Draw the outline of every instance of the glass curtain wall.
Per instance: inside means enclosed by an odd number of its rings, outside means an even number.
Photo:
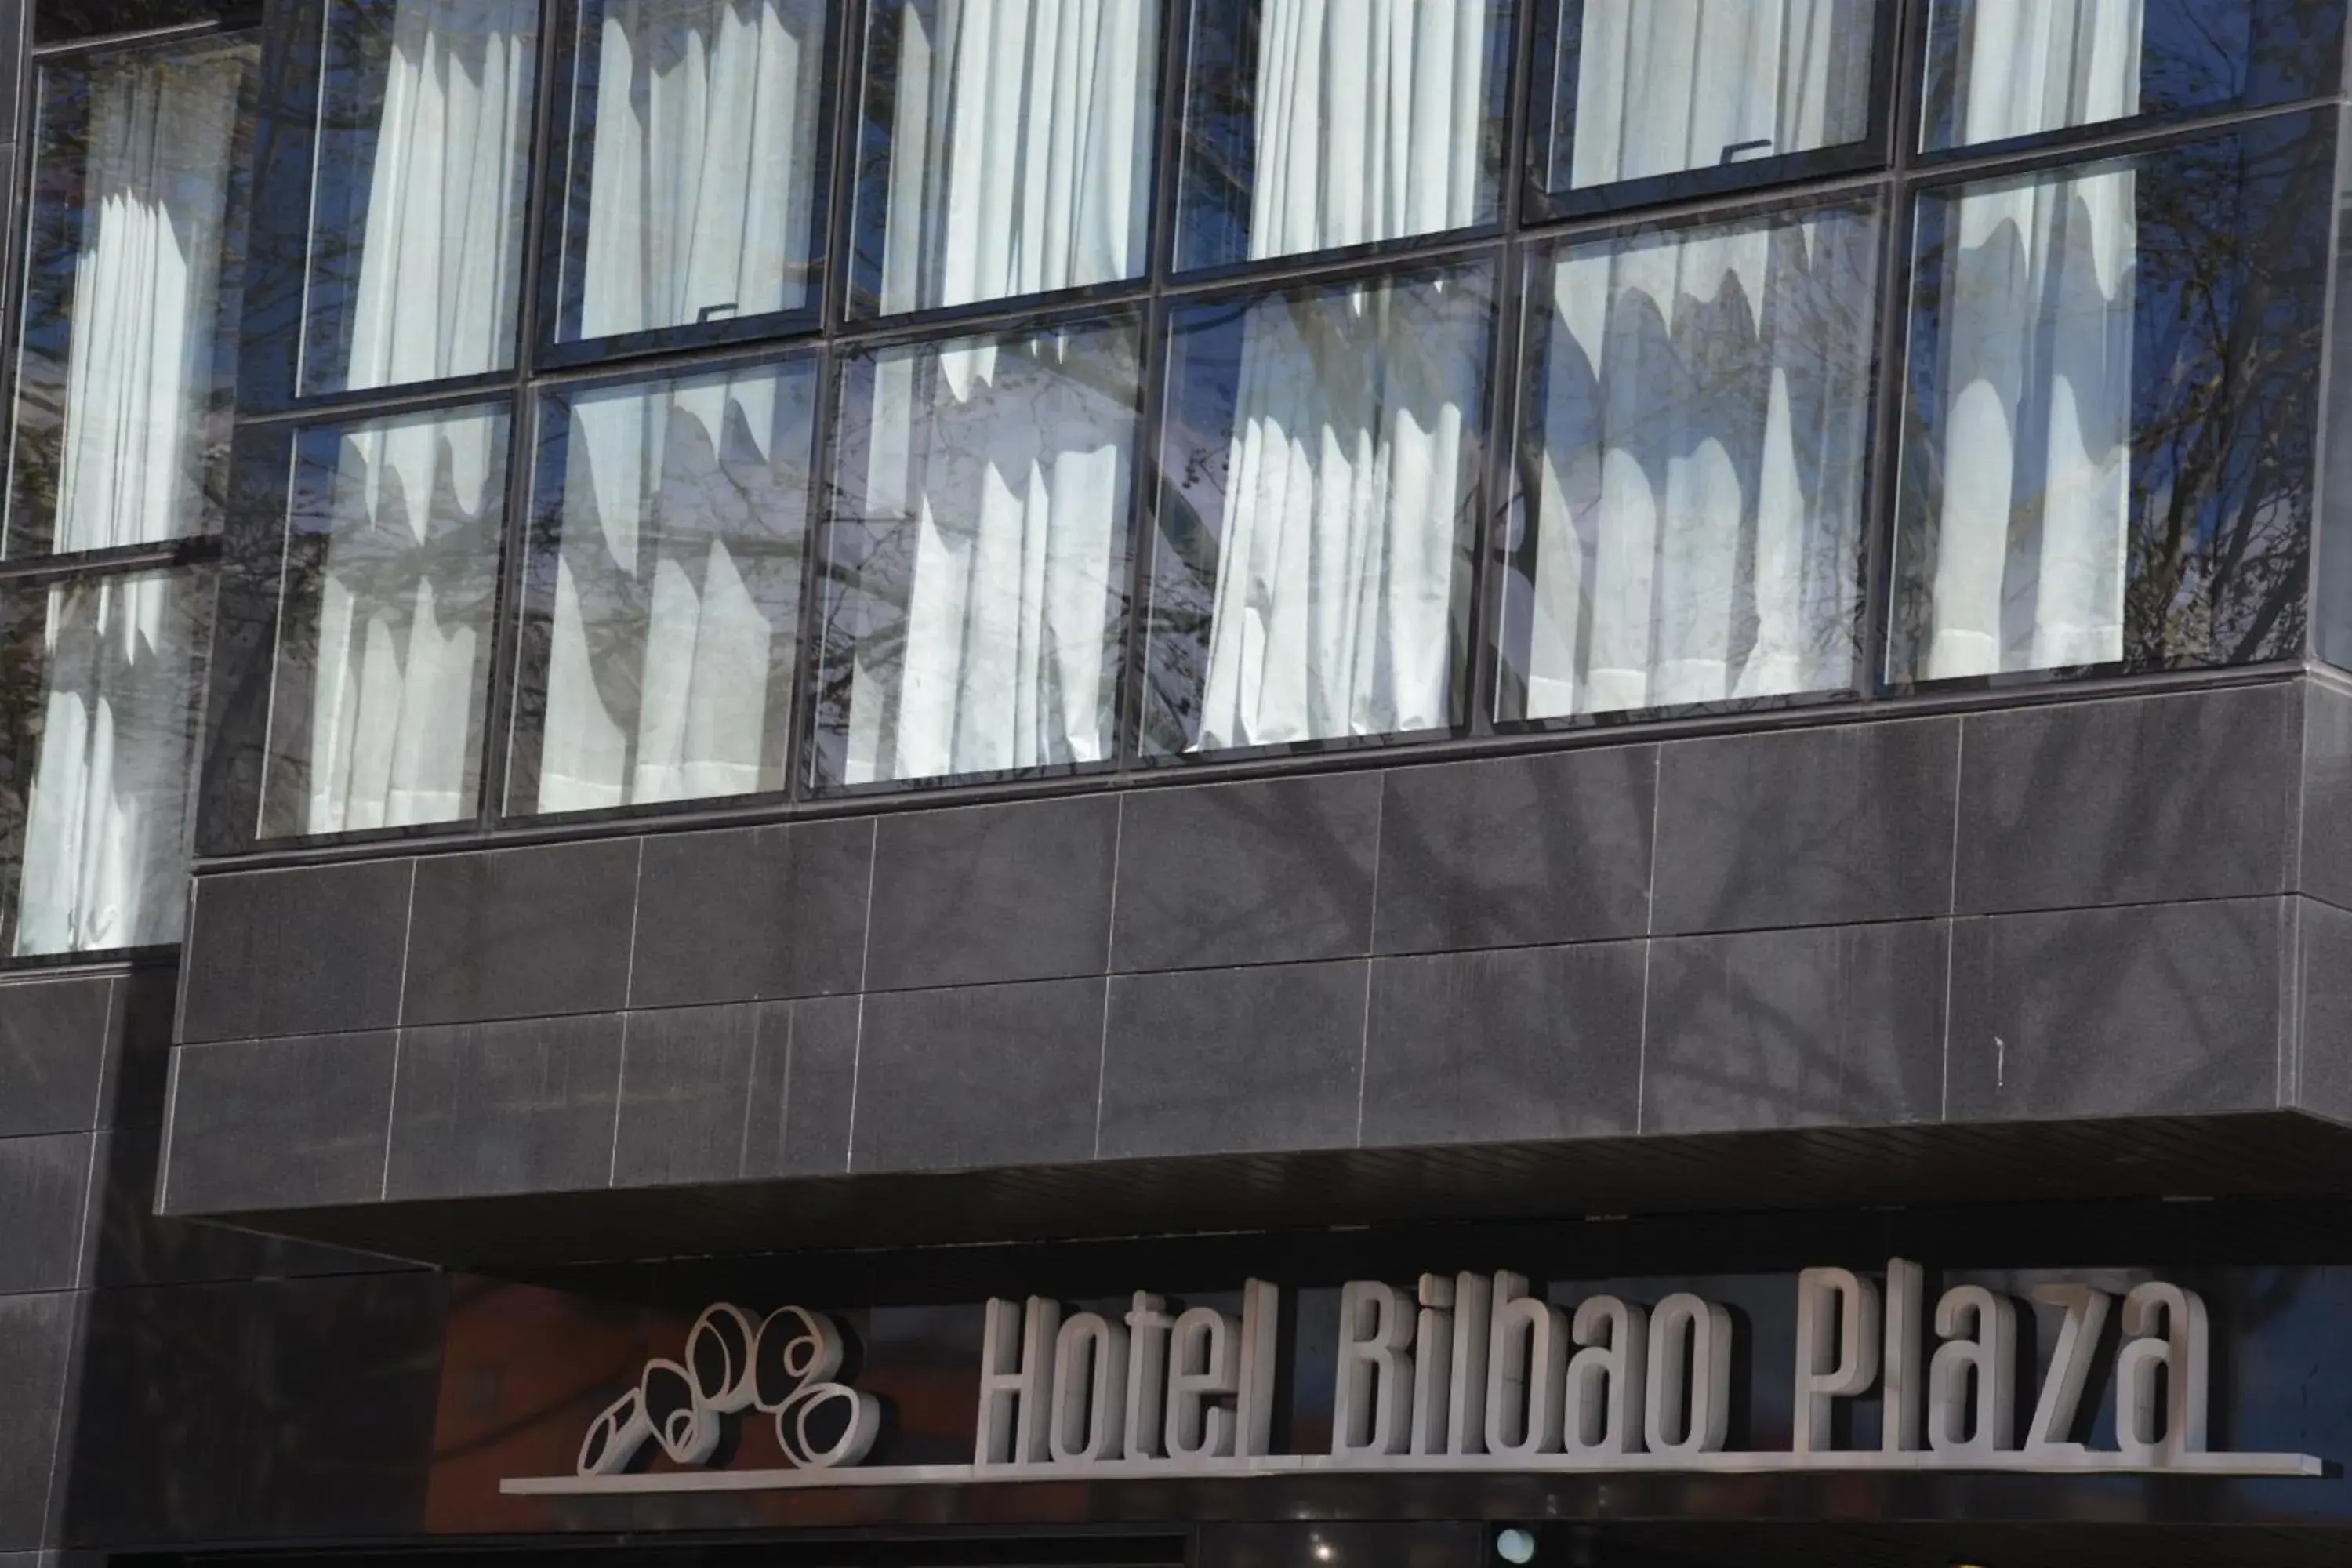
[[[2337,0],[1921,0],[1907,21],[1866,0],[871,0],[847,29],[817,0],[314,0],[307,37],[264,89],[271,303],[247,312],[224,637],[205,842],[214,850],[351,833],[480,832],[540,816],[778,805],[823,796],[1637,721],[1699,710],[1897,696],[1916,687],[2284,658],[2300,648],[2336,129],[2345,8]],[[179,454],[131,473],[78,458],[64,415],[79,349],[27,330],[6,543],[202,534],[219,432],[195,384],[111,371],[87,439]]]
[[[33,79],[32,182],[16,330],[5,530],[0,530],[0,938],[8,955],[30,957],[146,947],[177,941],[183,915],[191,791],[214,584],[211,556],[225,502],[243,267],[256,42],[241,37],[214,37],[157,45],[93,48],[45,61]]]

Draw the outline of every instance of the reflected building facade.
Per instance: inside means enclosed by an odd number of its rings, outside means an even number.
[[[1608,1568],[1725,1563],[2335,1564],[2352,1540],[2352,355],[2343,0],[22,0],[0,23],[7,463],[0,552],[0,1568],[110,1559],[373,1568],[451,1558],[939,1568]]]

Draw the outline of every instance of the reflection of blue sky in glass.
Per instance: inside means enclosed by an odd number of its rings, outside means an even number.
[[[2011,331],[2028,367],[2014,417],[2028,433],[2046,423],[2060,389],[2053,344],[2083,310],[2129,309],[2128,361],[2105,374],[2124,377],[2128,404],[2128,519],[2123,532],[2123,664],[2228,663],[2273,657],[2299,638],[2310,498],[2314,403],[2330,197],[2326,122],[2298,115],[2129,159],[1931,192],[1919,207],[1891,675],[1906,679],[1925,673],[1937,541],[1949,485],[1956,349],[1986,341],[2000,298],[2029,312]],[[2127,192],[2126,284],[2103,283],[2104,305],[2073,285],[2104,189]],[[2044,500],[2042,458],[2021,438],[2011,550],[2028,544]],[[1999,214],[2037,210],[2032,235]],[[2037,668],[2018,641],[2005,668]],[[2105,658],[2042,660],[2041,667],[2114,662]]]
[[[1936,0],[1929,21],[1922,147],[1932,150],[2112,122],[2138,116],[2159,117],[2286,102],[2330,90],[2342,48],[2343,7],[2332,0],[2142,0],[2137,6],[2114,0],[2043,0],[2028,5],[1996,0]],[[2052,81],[2059,58],[2074,68],[2077,79],[2069,92]]]

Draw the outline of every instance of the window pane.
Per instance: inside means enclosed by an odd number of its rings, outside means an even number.
[[[599,338],[795,310],[812,302],[818,122],[826,9],[824,0],[585,0],[576,22],[568,201],[563,217],[559,341]]]
[[[1510,23],[1510,0],[1365,0],[1344,5],[1319,0],[1192,0],[1177,265],[1191,269],[1449,231],[1494,221]]]
[[[2288,655],[2300,639],[2308,541],[2313,431],[2333,151],[2324,121],[2300,116],[2142,157],[1931,191],[1920,202],[1890,675],[1928,680],[2086,666],[2232,663]]]
[[[206,641],[213,579],[205,571],[109,576],[49,586],[19,586],[0,596],[0,652],[12,677],[0,689],[5,728],[0,731],[0,847],[7,869],[8,952],[22,956],[164,944],[179,940],[184,900],[190,772],[198,723],[199,668]]]
[[[1870,380],[1875,331],[1876,221],[1869,210],[1840,207],[1715,226],[1563,246],[1537,266],[1529,307],[1530,384],[1522,448],[1527,507],[1507,584],[1502,719],[1539,719],[1706,703],[1848,687],[1853,679]]]
[[[1490,268],[1474,267],[1406,279],[1380,279],[1181,309],[1172,325],[1159,533],[1152,573],[1145,743],[1165,754],[1444,729],[1456,722],[1469,542],[1475,531],[1495,283]]]
[[[390,418],[335,428],[305,428],[295,439],[259,837],[335,833],[468,818],[477,811],[485,698],[502,527],[509,419],[498,405]]]
[[[2341,0],[1932,0],[1922,146],[1928,150],[1979,144],[2145,116],[2161,117],[2286,101],[2336,90],[2343,46]]]
[[[1852,143],[1869,133],[1874,16],[1881,0],[1560,0],[1557,56],[1540,68],[1550,73],[1551,125],[1537,129],[1538,182],[1556,196],[1628,182],[1688,174],[1709,174],[1708,184],[1745,184],[1740,167]]]
[[[824,539],[824,615],[816,763],[821,782],[850,785],[1107,763],[1115,755],[1118,673],[1124,634],[1133,457],[1139,387],[1139,332],[1126,325],[1091,325],[876,351],[847,364],[834,505]]]
[[[869,22],[866,153],[859,169],[859,289],[883,313],[943,307],[1138,277],[1146,269],[1155,99],[1161,30],[1159,0],[877,0]]]
[[[782,790],[792,700],[814,440],[814,360],[802,359],[719,374],[550,396],[541,402],[540,479],[525,589],[525,625],[507,808],[514,814],[574,811]]]
[[[251,42],[210,40],[47,64],[38,69],[34,181],[8,501],[6,552],[9,557],[151,542],[215,530],[220,516],[235,378],[243,231],[243,173],[249,162],[247,101],[259,46]]]
[[[504,370],[513,358],[537,11],[532,0],[324,0],[319,139],[315,158],[299,390],[308,394],[394,385]]]

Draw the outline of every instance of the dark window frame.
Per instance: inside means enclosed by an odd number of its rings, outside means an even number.
[[[1895,670],[1897,600],[1906,591],[1903,468],[1911,448],[1914,395],[1931,368],[1912,362],[1923,273],[1916,244],[1924,202],[1969,186],[2161,158],[2167,153],[2273,132],[2281,132],[2282,183],[2307,177],[2333,196],[2346,125],[2342,110],[2293,103],[2253,117],[2168,122],[2153,134],[2100,143],[2093,154],[2072,142],[1974,164],[1956,172],[1941,160],[1926,165],[1904,191],[1900,296],[1882,302],[1905,344],[1900,358],[1886,361],[1895,379],[1884,413],[1894,427],[1874,444],[1890,489],[1871,521],[1888,556],[1874,583],[1877,620],[1869,651],[1872,696],[1890,700],[1969,693],[1997,695],[2076,685],[2085,680],[2177,673],[2210,676],[2284,662],[2311,647],[2320,615],[2314,599],[2319,579],[2316,559],[2324,504],[2325,422],[2325,323],[2333,281],[2320,275],[2313,289],[2313,394],[2306,406],[2308,476],[2299,516],[2303,547],[2289,600],[2302,616],[2285,651],[2264,660],[2215,660],[2189,657],[2135,658],[2130,650],[2132,559],[2125,560],[2125,657],[2118,660],[1937,678],[1901,674]],[[2138,475],[2142,437],[2136,415],[2128,438],[2132,473]],[[2231,265],[2242,277],[2250,241],[2240,231]],[[2237,387],[2219,418],[2243,407],[2244,388]],[[2127,523],[2127,547],[2141,523],[2136,498]]]
[[[786,341],[764,344],[756,353],[650,368],[643,365],[600,366],[595,375],[541,382],[530,392],[527,415],[518,416],[512,453],[527,487],[524,516],[510,521],[507,551],[515,557],[513,597],[507,617],[514,621],[515,656],[501,675],[508,695],[505,728],[483,742],[499,759],[499,797],[484,801],[490,817],[501,823],[586,825],[656,818],[719,807],[753,809],[789,805],[803,750],[795,731],[803,707],[812,566],[823,519],[824,497],[817,478],[822,456],[816,446],[831,395],[832,356],[815,342]],[[803,540],[791,697],[784,716],[778,789],[553,812],[518,808],[510,803],[519,765],[517,723],[527,662],[520,643],[534,609],[527,577],[537,552],[560,548],[562,518],[548,511],[550,496],[560,499],[564,489],[567,432],[555,429],[554,420],[577,396],[624,388],[648,388],[746,370],[805,363],[815,384],[807,516]]]
[[[190,44],[259,40],[257,8],[241,4],[211,8],[208,16],[102,33],[70,22],[41,36],[47,11],[37,13],[18,85],[6,98],[16,112],[8,129],[20,152],[4,188],[14,204],[0,226],[7,248],[0,265],[6,304],[0,311],[0,370],[5,370],[5,422],[9,453],[16,442],[16,395],[28,296],[39,100],[34,84],[42,67]],[[207,508],[203,529],[167,539],[78,551],[51,550],[0,556],[0,592],[12,596],[136,576],[173,576],[190,583],[200,606],[202,643],[191,649],[190,752],[183,782],[184,830],[192,839],[202,813],[201,770],[210,734],[210,649],[219,625],[217,599],[225,526],[220,508]],[[11,882],[0,897],[0,973],[33,972],[84,964],[153,961],[177,953],[178,942],[23,955],[13,953],[19,913],[21,858],[13,853],[0,862]],[[228,223],[249,216],[257,194],[251,166],[230,172]],[[259,85],[257,72],[240,106],[246,134],[257,143]],[[215,397],[215,412],[234,430],[233,399]],[[0,510],[9,505],[5,489],[0,489]],[[234,458],[226,466],[233,483]]]
[[[1530,580],[1537,554],[1528,479],[1536,450],[1532,439],[1538,307],[1531,308],[1539,274],[1563,253],[1582,246],[1718,227],[1780,215],[1841,210],[1864,216],[1873,226],[1879,269],[1870,336],[1876,339],[1890,306],[1884,295],[1885,255],[1907,223],[1908,207],[1898,210],[1888,184],[1876,181],[1796,194],[1746,193],[1741,205],[1646,216],[1601,228],[1581,228],[1530,241],[1520,250],[1522,313],[1510,391],[1519,410],[1504,454],[1512,467],[1506,505],[1491,540],[1499,589],[1507,591],[1514,581]],[[1879,417],[1890,385],[1890,362],[1874,353],[1862,391],[1863,447],[1852,571],[1853,581],[1852,678],[1845,686],[1692,704],[1670,704],[1564,715],[1505,717],[1501,709],[1506,691],[1522,684],[1510,661],[1525,650],[1513,630],[1512,607],[1498,595],[1487,637],[1499,663],[1487,694],[1487,715],[1498,735],[1556,735],[1648,726],[1682,719],[1749,716],[1854,705],[1870,700],[1880,661],[1874,655],[1870,542],[1878,526],[1877,485],[1890,459],[1878,442]]]
[[[1528,0],[1538,16],[1525,113],[1528,132],[1520,173],[1527,212],[1539,219],[1622,215],[1683,202],[1744,195],[1780,186],[1793,186],[1887,168],[1892,156],[1897,104],[1897,82],[1908,55],[1907,41],[1917,37],[1894,5],[1882,5],[1874,27],[1863,136],[1853,142],[1816,149],[1574,189],[1556,189],[1539,174],[1546,145],[1574,128],[1575,95],[1558,68],[1572,27],[1580,27],[1584,0]]]
[[[562,290],[566,221],[575,209],[584,219],[588,203],[584,174],[565,178],[573,153],[585,151],[590,142],[574,141],[586,128],[582,117],[583,74],[566,68],[583,48],[583,4],[545,5],[542,1],[541,27],[546,37],[545,70],[538,105],[539,131],[530,151],[529,205],[536,226],[536,284],[525,289],[529,353],[517,363],[535,370],[593,369],[642,356],[676,354],[815,336],[824,331],[839,245],[834,194],[835,128],[847,89],[849,7],[827,0],[814,124],[809,224],[803,239],[809,302],[778,311],[591,338],[561,339],[559,330],[568,312]]]
[[[515,843],[593,834],[838,815],[1342,766],[1539,750],[1575,741],[1801,724],[1920,696],[1883,679],[1891,610],[1900,399],[1886,395],[1887,375],[1899,375],[1910,297],[1909,230],[1922,185],[2080,161],[2210,131],[2228,114],[2201,111],[2159,127],[2102,124],[2043,147],[2000,146],[1919,154],[1927,0],[1888,5],[1874,51],[1867,159],[1847,147],[1832,162],[1717,191],[1681,186],[1633,197],[1624,188],[1589,210],[1563,211],[1531,186],[1530,143],[1547,109],[1537,94],[1538,21],[1565,0],[1518,0],[1513,29],[1493,226],[1182,274],[1174,269],[1192,9],[1189,0],[1164,0],[1147,269],[1141,277],[1071,290],[881,317],[854,309],[869,6],[861,0],[837,6],[828,41],[827,111],[819,139],[828,163],[817,201],[826,237],[816,317],[760,332],[641,343],[607,340],[576,360],[549,354],[540,327],[562,138],[561,32],[542,1],[517,352],[511,373],[355,394],[272,400],[266,326],[249,327],[238,430],[239,459],[278,427],[509,398],[509,474],[478,816],[467,821],[260,844],[200,804],[197,852],[257,865],[379,853],[384,842]],[[1503,585],[1517,488],[1529,257],[1559,243],[1637,226],[1717,221],[1777,202],[1868,197],[1880,205],[1879,374],[1872,396],[1858,569],[1864,582],[1856,691],[1749,700],[1727,713],[1648,710],[1583,719],[1497,722]],[[1436,267],[1496,257],[1491,383],[1467,577],[1470,611],[1452,653],[1462,721],[1445,733],[1360,737],[1202,755],[1146,757],[1142,746],[1149,573],[1158,543],[1171,314],[1189,302]],[[817,787],[813,752],[822,617],[817,574],[833,485],[842,361],[878,344],[956,338],[1129,310],[1144,321],[1126,651],[1120,666],[1118,761],[1083,772]],[[691,374],[794,349],[821,355],[814,479],[822,503],[812,515],[785,792],[546,816],[503,814],[524,569],[535,463],[515,459],[539,444],[540,393],[573,384]],[[234,800],[237,744],[226,709],[256,630],[230,624],[242,557],[236,507],[233,502],[206,728],[224,742],[203,759],[208,800]],[[1988,694],[1937,689],[1930,702],[1991,705],[2080,694],[2081,682],[2034,674]],[[320,0],[269,0],[273,18],[314,11]],[[272,59],[265,57],[262,141],[268,139]],[[256,268],[261,261],[266,188],[257,194]],[[2112,679],[2127,690],[2169,679],[2158,672]],[[2262,119],[2308,105],[2288,103],[2237,115]]]

